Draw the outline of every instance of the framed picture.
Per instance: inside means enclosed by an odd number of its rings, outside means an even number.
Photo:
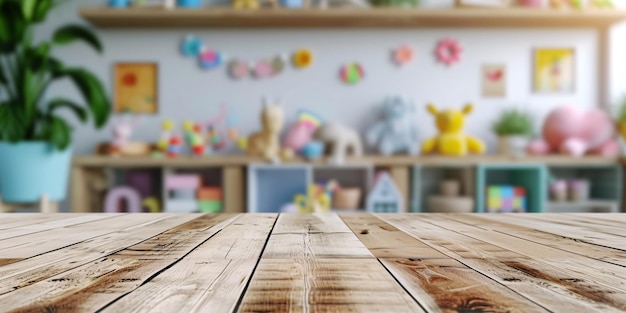
[[[551,48],[547,49],[541,48],[534,50],[533,71],[533,90],[537,93],[571,93],[575,92],[575,80],[576,76],[575,69],[575,50],[571,48]]]
[[[507,77],[506,66],[502,64],[485,64],[482,68],[482,93],[483,97],[488,98],[502,98],[506,97],[507,85]]]
[[[114,66],[114,112],[118,113],[149,114],[156,114],[158,111],[158,65],[155,63],[116,63]]]

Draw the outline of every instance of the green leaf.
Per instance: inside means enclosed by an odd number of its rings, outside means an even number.
[[[107,122],[111,109],[111,105],[101,82],[91,73],[83,69],[72,68],[63,70],[63,75],[69,77],[78,88],[83,96],[93,116],[95,126],[99,128],[103,127]]]
[[[26,56],[28,59],[28,64],[31,70],[35,72],[39,72],[43,70],[47,64],[50,57],[50,51],[51,47],[49,43],[45,42],[33,48],[31,47],[26,50]]]
[[[54,33],[53,38],[54,43],[62,45],[71,43],[78,40],[82,40],[96,50],[97,52],[102,53],[103,49],[102,44],[99,39],[94,32],[90,29],[80,25],[73,24],[65,26],[59,29]]]
[[[74,102],[70,100],[61,98],[57,98],[50,101],[48,108],[48,114],[51,115],[57,110],[62,108],[66,108],[72,111],[79,119],[84,124],[88,119],[88,114],[87,110]]]
[[[71,141],[71,133],[72,129],[64,120],[56,116],[52,116],[45,120],[43,124],[42,130],[41,134],[38,139],[47,141],[60,150],[64,150],[70,145]]]
[[[25,137],[27,128],[25,118],[23,115],[23,111],[19,109],[19,107],[6,102],[3,103],[0,103],[0,140],[12,142],[15,142],[26,139]]]
[[[22,13],[26,20],[28,21],[32,20],[33,17],[35,13],[35,9],[37,2],[37,0],[20,0],[21,4]]]
[[[48,13],[53,6],[53,4],[54,4],[52,0],[39,0],[35,9],[33,20],[36,22],[41,22],[45,20],[47,16]]]

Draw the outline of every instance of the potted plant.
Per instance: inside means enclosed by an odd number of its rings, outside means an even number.
[[[86,69],[67,66],[53,55],[55,47],[81,41],[101,53],[103,45],[92,31],[80,25],[67,25],[56,29],[50,39],[37,42],[33,39],[34,28],[44,21],[49,12],[62,2],[54,0],[0,0],[0,195],[3,201],[20,203],[38,201],[44,194],[51,202],[65,199],[71,154],[72,130],[69,122],[61,113],[66,110],[72,113],[84,124],[90,119],[97,128],[104,126],[110,113],[110,102],[100,80]],[[70,99],[55,97],[45,93],[51,84],[65,78],[76,86],[85,103],[78,103]]]
[[[530,115],[517,109],[505,110],[493,126],[493,130],[498,136],[498,152],[501,154],[519,156],[524,155],[531,135],[533,131],[533,123]]]
[[[619,104],[619,109],[618,122],[617,120],[618,125],[618,129],[619,133],[624,141],[626,141],[626,96],[623,96]]]

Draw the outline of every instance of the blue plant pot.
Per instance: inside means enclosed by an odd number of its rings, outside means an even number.
[[[130,0],[109,0],[109,5],[110,7],[119,8],[126,8],[130,6]]]
[[[322,156],[322,155],[324,151],[324,145],[322,142],[316,141],[311,141],[303,147],[301,151],[302,155],[309,159],[316,159]]]
[[[71,148],[61,152],[45,142],[23,142],[15,144],[0,141],[0,196],[3,201],[15,203],[27,203],[39,201],[42,195],[46,195],[50,201],[61,201],[66,199],[71,156]]]
[[[304,5],[304,1],[302,0],[280,0],[280,3],[282,7],[291,8],[302,8]]]
[[[185,8],[199,8],[201,5],[202,1],[200,0],[179,0],[177,1],[178,7]]]

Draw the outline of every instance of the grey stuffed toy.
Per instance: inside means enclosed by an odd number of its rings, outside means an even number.
[[[404,99],[397,96],[385,98],[384,109],[384,119],[376,124],[367,131],[366,138],[368,145],[376,147],[381,154],[386,155],[390,155],[396,153],[407,152],[411,155],[417,155],[420,150],[417,121],[414,115],[415,111],[415,107],[412,101]]]

